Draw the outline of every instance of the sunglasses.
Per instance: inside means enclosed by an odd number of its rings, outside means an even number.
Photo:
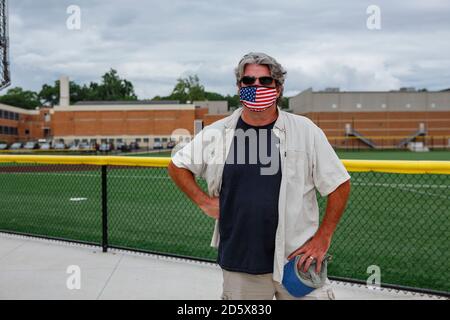
[[[253,85],[256,81],[256,79],[259,79],[259,83],[264,86],[270,85],[273,83],[274,79],[273,77],[268,76],[264,76],[257,78],[258,77],[248,76],[243,76],[240,81],[241,82],[245,85]]]

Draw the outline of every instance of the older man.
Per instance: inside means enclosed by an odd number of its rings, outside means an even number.
[[[298,267],[307,270],[312,262],[316,262],[318,272],[331,242],[332,236],[344,211],[350,190],[349,175],[335,153],[321,129],[307,118],[282,111],[277,106],[281,100],[286,71],[275,59],[263,53],[249,53],[242,58],[235,71],[238,89],[242,106],[231,115],[208,126],[187,145],[175,154],[169,166],[169,174],[181,190],[209,216],[217,220],[211,245],[218,248],[218,263],[223,271],[223,299],[283,299],[294,299],[282,285],[283,267],[288,260],[302,254]],[[314,291],[301,299],[333,299],[334,295],[329,284]],[[323,196],[328,196],[325,215],[320,227],[316,189]],[[194,176],[204,177],[208,186],[208,195],[196,183]]]

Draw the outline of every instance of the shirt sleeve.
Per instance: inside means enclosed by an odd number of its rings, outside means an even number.
[[[178,167],[186,169],[192,172],[196,177],[202,177],[204,172],[205,167],[205,163],[203,160],[203,153],[204,149],[203,140],[203,131],[201,131],[187,144],[175,153],[172,159],[173,164]]]
[[[322,196],[326,196],[335,190],[339,186],[346,181],[350,179],[350,176],[339,158],[333,149],[323,131],[319,127],[315,127],[314,138],[313,165],[313,176],[314,184],[316,188]]]

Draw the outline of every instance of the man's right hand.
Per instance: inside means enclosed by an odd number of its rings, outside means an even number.
[[[170,176],[176,184],[194,203],[198,205],[205,214],[215,219],[219,219],[219,197],[210,197],[200,188],[195,179],[193,173],[188,170],[184,168],[178,168],[173,162],[169,162],[168,171]]]
[[[219,210],[220,212],[219,203],[219,198],[217,197],[212,197],[214,198],[209,197],[205,197],[198,205],[203,212],[207,215],[215,219],[219,219]]]

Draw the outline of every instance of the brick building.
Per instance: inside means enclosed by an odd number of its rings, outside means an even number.
[[[55,141],[62,141],[67,144],[83,142],[94,143],[110,142],[114,143],[123,142],[127,143],[137,142],[143,147],[152,147],[156,141],[165,145],[171,138],[176,140],[188,136],[193,136],[196,130],[221,118],[228,114],[228,106],[226,101],[195,101],[191,103],[181,104],[176,101],[108,101],[80,102],[70,106],[69,79],[61,76],[60,83],[60,104],[52,108],[42,108],[35,110],[28,110],[0,104],[0,140],[9,143],[18,141],[23,142],[44,139]]]
[[[120,101],[80,102],[70,106],[69,79],[63,76],[60,80],[60,104],[52,108],[41,108],[37,110],[26,110],[0,104],[0,141],[11,143],[17,141],[23,142],[40,139],[63,141],[67,144],[82,142],[113,142],[137,142],[144,147],[151,147],[158,142],[164,144],[171,139],[178,141],[183,136],[192,136],[202,127],[229,115],[227,101],[195,101],[191,103],[181,104],[176,101]],[[412,141],[422,141],[435,147],[450,147],[450,91],[430,92],[416,91],[410,88],[386,92],[342,92],[334,87],[323,91],[306,90],[289,99],[290,112],[308,117],[323,129],[331,143],[336,147],[346,147],[350,144],[359,148],[400,148]]]
[[[27,110],[22,108],[18,108],[3,104],[0,104],[0,141],[10,143],[18,141],[28,141],[48,138],[51,134],[50,108],[42,108],[38,110]]]
[[[412,88],[404,88],[398,91],[376,92],[342,92],[337,88],[329,88],[324,91],[315,91],[308,89],[289,99],[289,107],[294,113],[303,115],[311,119],[323,129],[331,143],[337,147],[344,147],[350,143],[353,147],[364,148],[400,148],[412,141],[421,141],[435,147],[449,147],[450,131],[450,91],[416,91]]]

